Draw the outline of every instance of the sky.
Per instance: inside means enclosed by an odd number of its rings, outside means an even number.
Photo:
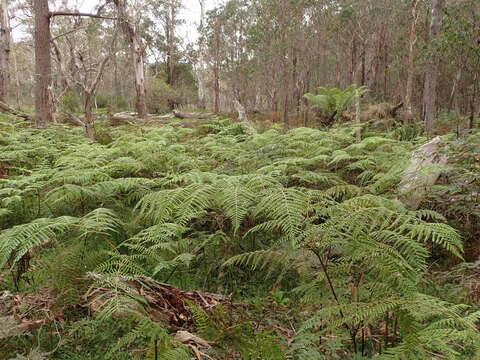
[[[200,6],[198,0],[182,0],[184,8],[182,10],[181,14],[182,18],[186,21],[185,25],[180,29],[180,35],[187,40],[192,41],[196,40],[197,36],[197,27],[200,21]],[[92,12],[95,7],[99,2],[101,0],[77,0],[79,4],[83,5],[80,7],[81,11]],[[210,10],[215,7],[215,5],[221,2],[221,0],[206,0],[206,11]]]
[[[179,30],[179,35],[187,41],[192,42],[196,40],[198,36],[197,32],[197,28],[200,21],[200,6],[198,0],[182,0],[184,7],[181,12],[181,16],[185,20],[185,24]],[[68,3],[73,4],[73,8],[77,7],[81,11],[90,13],[94,12],[94,8],[100,3],[100,0],[68,0]],[[20,40],[25,34],[24,30],[20,27],[13,26],[13,30],[12,33],[14,40]],[[206,11],[210,10],[218,4],[222,2],[222,0],[206,0]]]

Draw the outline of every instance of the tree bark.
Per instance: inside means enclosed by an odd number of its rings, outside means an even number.
[[[246,130],[248,135],[253,136],[256,132],[255,128],[252,125],[248,119],[246,113],[245,107],[241,104],[239,100],[235,99],[235,107],[238,113],[239,119],[239,120],[244,126]]]
[[[114,3],[117,9],[119,21],[125,35],[128,41],[134,66],[136,97],[136,110],[139,118],[145,118],[147,115],[145,77],[143,51],[138,34],[127,14],[126,7],[126,0],[114,0]]]
[[[7,0],[0,0],[0,101],[7,102],[8,89],[9,81],[9,68],[10,46],[10,42],[11,34],[9,22],[8,11],[8,5]]]
[[[405,95],[406,122],[408,123],[412,121],[414,117],[413,112],[413,106],[412,102],[413,94],[413,89],[415,77],[415,51],[417,40],[417,34],[416,30],[419,17],[419,13],[418,8],[419,4],[419,0],[412,0],[411,16],[412,16],[411,20],[409,42],[408,58],[407,67],[407,81]]]
[[[37,128],[42,129],[47,128],[48,124],[52,119],[52,109],[49,89],[51,85],[52,78],[51,73],[51,64],[50,43],[51,39],[50,28],[50,15],[48,5],[48,0],[33,0],[35,24],[35,100],[36,122]]]
[[[445,0],[432,0],[432,12],[430,28],[430,39],[428,47],[429,57],[427,63],[425,80],[424,95],[425,130],[428,134],[432,134],[433,130],[436,113],[437,94],[438,72],[439,58],[435,53],[435,43],[439,36],[443,25],[443,9],[445,5]]]
[[[215,52],[214,75],[214,110],[215,114],[218,114],[220,110],[220,86],[219,79],[220,57],[220,25],[218,22],[215,26]]]
[[[85,120],[83,125],[84,127],[86,137],[93,141],[95,141],[95,135],[93,127],[93,101],[92,103],[93,98],[93,94],[91,92],[85,91],[84,94],[84,104]]]
[[[199,59],[196,67],[197,69],[196,73],[197,77],[198,85],[198,101],[201,108],[206,109],[206,73],[205,69],[206,57],[206,46],[204,41],[200,39],[199,50]],[[204,29],[205,15],[205,0],[198,0],[200,5],[201,12],[200,19],[200,26],[199,31],[201,35]]]

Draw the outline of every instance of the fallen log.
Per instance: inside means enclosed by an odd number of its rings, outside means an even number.
[[[25,120],[30,121],[35,121],[35,118],[32,116],[22,112],[14,109],[7,104],[3,102],[0,101],[0,112],[6,113],[12,115],[22,118]]]
[[[179,110],[174,110],[173,113],[175,116],[175,117],[183,119],[206,119],[211,117],[215,115],[213,113],[209,113],[195,112],[191,113],[183,112]]]
[[[136,112],[119,112],[121,113],[116,113],[110,116],[110,119],[113,125],[127,123],[139,123],[158,120],[171,119],[176,116],[172,113],[161,115],[155,115],[151,114],[147,115],[147,117],[143,119],[139,119]]]
[[[126,123],[131,123],[136,121],[137,120],[136,115],[137,117],[137,113],[133,112],[122,112],[114,114],[112,114],[110,119],[113,124]]]
[[[441,150],[440,146],[442,138],[439,136],[417,149],[413,154],[408,167],[401,181],[398,191],[399,199],[412,209],[417,210],[429,187],[433,186],[439,178],[441,171],[440,167],[447,164],[448,158]]]

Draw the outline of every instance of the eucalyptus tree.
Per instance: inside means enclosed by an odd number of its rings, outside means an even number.
[[[166,75],[166,83],[172,90],[176,88],[177,82],[178,71],[177,67],[182,56],[182,40],[178,35],[178,28],[186,22],[180,16],[180,12],[183,7],[182,1],[178,0],[149,0],[148,5],[149,11],[152,15],[152,19],[149,23],[149,31],[145,36],[149,38],[150,46],[153,52],[159,53],[163,59],[164,67],[164,71]],[[170,109],[173,110],[176,105],[175,101],[170,99],[169,102]]]
[[[443,19],[443,12],[445,5],[445,0],[432,0],[431,9],[431,19],[428,48],[429,51],[425,75],[424,99],[425,131],[430,135],[433,131],[434,123],[436,114],[438,75],[439,57],[435,51],[436,43],[441,34]]]
[[[0,0],[0,101],[5,102],[7,98],[9,81],[10,75],[10,43],[11,35],[9,19],[8,8],[8,4],[7,0]]]
[[[120,24],[128,43],[133,64],[135,79],[136,100],[135,107],[139,118],[144,118],[147,114],[146,94],[145,79],[144,46],[141,41],[138,27],[138,23],[128,12],[127,5],[128,5],[126,0],[114,0],[115,7],[116,7]]]
[[[420,17],[420,0],[411,0],[410,11],[411,9],[411,15],[409,37],[408,50],[407,73],[407,80],[405,93],[405,97],[406,119],[408,122],[412,120],[414,116],[413,109],[413,90],[414,84],[416,67],[415,64],[417,43],[418,41],[417,28]]]

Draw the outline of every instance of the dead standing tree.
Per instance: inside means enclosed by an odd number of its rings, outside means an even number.
[[[91,61],[87,64],[88,59],[83,56],[77,56],[75,49],[71,49],[70,53],[73,57],[69,62],[74,64],[72,69],[75,73],[69,73],[65,69],[62,59],[62,55],[58,46],[53,42],[54,48],[60,71],[67,84],[69,89],[73,89],[77,88],[81,89],[83,97],[83,108],[85,116],[83,121],[73,114],[67,113],[73,121],[84,128],[86,136],[91,140],[95,140],[95,135],[93,125],[94,120],[93,111],[94,100],[97,89],[106,67],[108,61],[114,57],[116,52],[116,46],[117,28],[115,28],[108,51],[100,62]],[[77,80],[79,76],[81,80]],[[74,77],[76,73],[78,76]]]

